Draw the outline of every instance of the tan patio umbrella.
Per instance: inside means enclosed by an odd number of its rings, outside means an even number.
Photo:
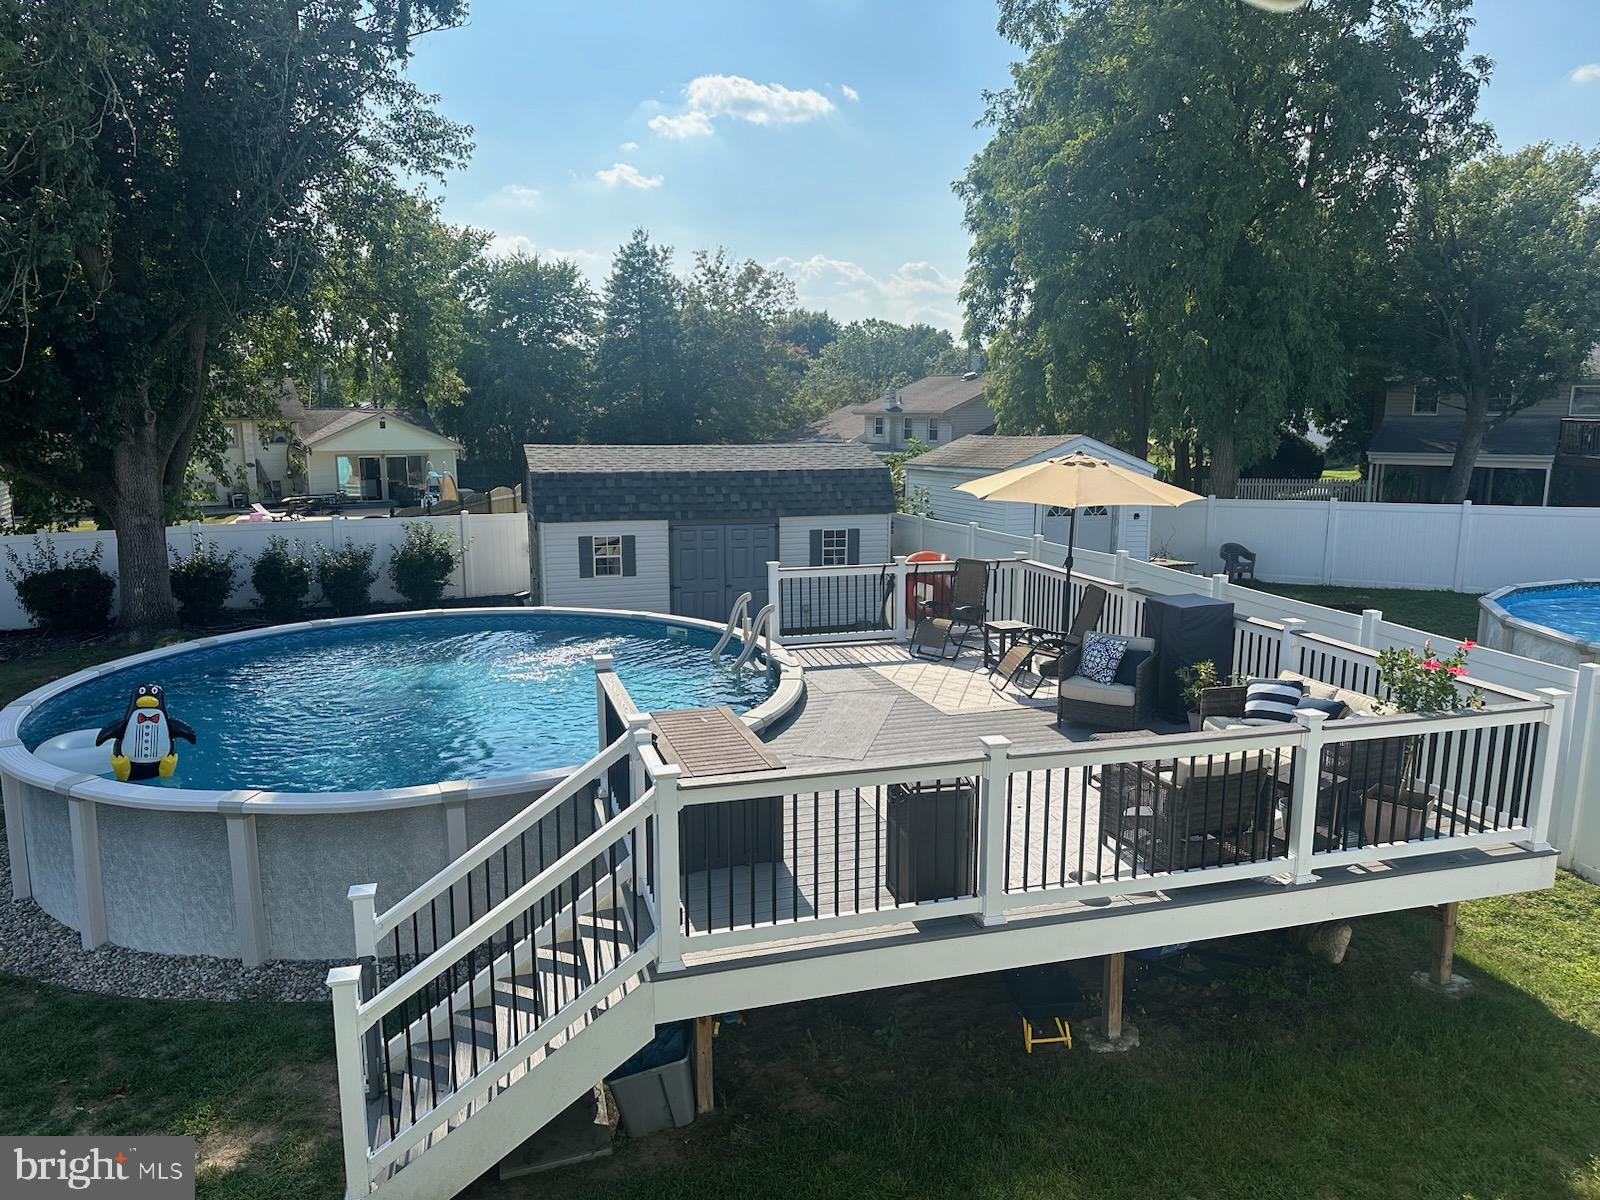
[[[1070,507],[1068,554],[1064,564],[1071,575],[1077,510],[1085,506],[1178,506],[1203,498],[1188,491],[1079,451],[1037,463],[1025,465],[967,482],[953,489],[982,499]]]

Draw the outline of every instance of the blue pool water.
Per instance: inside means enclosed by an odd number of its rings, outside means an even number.
[[[1509,593],[1498,601],[1512,616],[1561,631],[1586,640],[1600,641],[1600,585],[1574,585],[1543,589],[1534,589]]]
[[[592,655],[612,653],[619,677],[641,710],[725,704],[743,712],[768,696],[773,685],[768,673],[713,664],[708,653],[716,638],[710,631],[618,617],[507,612],[503,614],[446,615],[308,628],[186,652],[84,683],[44,703],[24,721],[20,736],[30,749],[59,733],[100,726],[123,713],[130,690],[143,681],[162,684],[171,714],[195,727],[199,744],[179,743],[179,770],[168,786],[301,792],[369,790],[493,776],[575,764],[594,754],[598,740]]]

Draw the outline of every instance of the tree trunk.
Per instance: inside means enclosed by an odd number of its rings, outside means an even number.
[[[1238,467],[1234,450],[1234,432],[1230,429],[1214,433],[1210,440],[1211,460],[1210,493],[1220,498],[1233,498],[1237,493]]]
[[[177,611],[171,588],[165,520],[164,479],[167,456],[158,444],[159,438],[152,425],[134,429],[111,453],[111,483],[114,500],[107,508],[116,532],[121,627],[128,632],[167,628],[176,623]]]
[[[1141,370],[1135,369],[1130,391],[1129,431],[1127,451],[1142,460],[1149,460],[1149,438],[1151,419],[1151,382],[1147,374]]]
[[[1173,481],[1176,486],[1193,491],[1193,470],[1189,439],[1185,437],[1176,437],[1173,443],[1173,456],[1174,460]]]
[[[1476,464],[1481,450],[1488,421],[1488,388],[1476,387],[1468,394],[1462,431],[1445,481],[1441,502],[1458,504],[1467,498]]]

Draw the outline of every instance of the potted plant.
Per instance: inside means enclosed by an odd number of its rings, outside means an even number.
[[[1454,654],[1440,657],[1426,641],[1421,652],[1391,646],[1377,655],[1380,682],[1388,691],[1386,712],[1440,715],[1484,706],[1483,692],[1478,687],[1464,693],[1456,681],[1467,675],[1466,658],[1476,643],[1469,640],[1458,643]],[[1367,788],[1364,798],[1364,827],[1366,842],[1413,840],[1423,832],[1436,801],[1429,784],[1416,778],[1422,737],[1416,734],[1402,738],[1398,775]]]
[[[1212,688],[1237,686],[1241,679],[1236,674],[1225,679],[1218,673],[1215,663],[1209,660],[1200,660],[1175,669],[1175,676],[1181,685],[1191,731],[1198,731],[1202,728],[1201,695]]]

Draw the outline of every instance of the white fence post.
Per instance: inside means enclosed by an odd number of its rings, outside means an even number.
[[[1548,840],[1555,797],[1555,785],[1561,759],[1569,693],[1555,688],[1540,688],[1537,693],[1551,704],[1544,735],[1540,740],[1539,760],[1533,786],[1533,808],[1529,849],[1549,849]]]
[[[681,808],[679,789],[680,768],[670,764],[657,769],[655,783],[656,823],[654,880],[657,904],[656,923],[658,942],[657,970],[668,971],[681,969],[683,933],[680,915],[680,870],[679,815]]]
[[[1005,864],[1009,847],[1006,831],[1006,818],[1009,805],[1009,774],[1007,761],[1011,740],[1002,736],[983,736],[979,739],[984,749],[985,760],[980,791],[980,855],[981,867],[980,890],[982,905],[979,922],[983,927],[1006,923],[1003,908],[1005,889]]]
[[[364,960],[375,960],[377,956],[376,907],[377,884],[352,885],[348,890],[347,898],[351,906],[354,937],[355,955]]]
[[[1594,760],[1600,756],[1600,663],[1579,665],[1577,689],[1568,715],[1567,746],[1558,783],[1558,793],[1567,801],[1559,822],[1552,813],[1551,837],[1561,853],[1563,864],[1569,867],[1600,866],[1600,785],[1600,767]],[[1596,842],[1592,848],[1585,845],[1585,838]]]
[[[1327,502],[1321,581],[1324,585],[1332,584],[1338,576],[1336,570],[1339,529],[1339,500],[1335,497],[1330,497]]]
[[[1044,544],[1046,540],[1042,533],[1037,533],[1032,536],[1032,545],[1030,553],[1031,558],[1037,562],[1044,562]]]
[[[366,1088],[363,1075],[363,1049],[358,1027],[362,968],[357,965],[333,967],[325,978],[332,999],[343,1156],[346,1180],[345,1195],[349,1197],[365,1197],[371,1190],[370,1163],[368,1155]]]
[[[1291,617],[1284,619],[1279,637],[1280,650],[1279,657],[1279,671],[1289,670],[1298,672],[1301,665],[1300,647],[1296,639],[1304,631],[1306,623],[1302,618]]]
[[[1115,552],[1112,565],[1112,580],[1120,585],[1125,585],[1128,577],[1128,569],[1130,557],[1130,552],[1124,549],[1120,549]]]
[[[1468,560],[1472,519],[1472,503],[1469,499],[1461,502],[1457,539],[1457,545],[1451,589],[1457,592],[1466,591],[1466,581],[1470,574]]]
[[[768,560],[766,564],[767,578],[768,603],[774,607],[770,617],[769,636],[776,642],[781,636],[781,616],[782,612],[781,589],[781,562],[776,560]]]
[[[980,524],[975,521],[967,522],[966,547],[965,557],[972,558],[977,558],[977,546]]]
[[[1227,598],[1227,591],[1229,583],[1228,576],[1224,573],[1217,573],[1210,576],[1210,593],[1212,598],[1221,600]]]
[[[1326,714],[1319,712],[1301,712],[1296,717],[1305,730],[1301,744],[1295,751],[1297,758],[1294,774],[1294,787],[1291,799],[1289,834],[1289,855],[1293,881],[1297,885],[1317,882],[1312,870],[1318,796],[1321,789],[1321,766]]]
[[[1382,611],[1377,609],[1369,608],[1363,610],[1361,616],[1361,628],[1359,636],[1359,644],[1370,649],[1377,649],[1378,631],[1383,619]]]
[[[890,599],[892,616],[891,631],[895,642],[908,641],[910,634],[910,623],[907,599],[908,582],[910,571],[906,555],[895,555],[893,559],[892,580],[892,591]]]

